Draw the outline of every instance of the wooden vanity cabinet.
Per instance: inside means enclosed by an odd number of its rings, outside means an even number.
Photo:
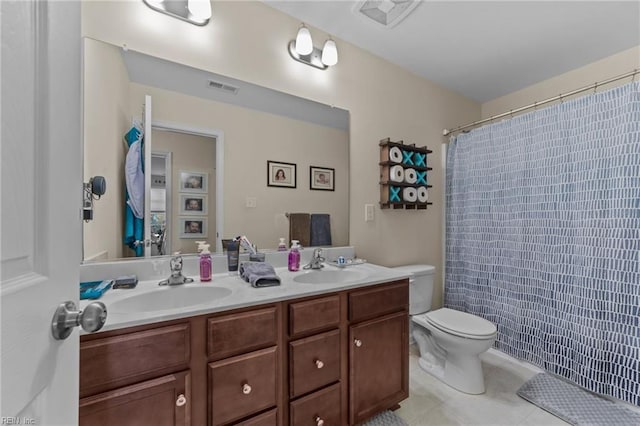
[[[191,348],[191,324],[189,320],[158,325],[134,328],[125,334],[119,331],[82,336],[80,347],[80,385],[79,424],[88,426],[101,425],[127,425],[136,426],[142,424],[167,425],[189,425],[191,416],[191,374],[190,370]]]
[[[346,292],[327,295],[288,302],[288,350],[286,363],[289,371],[287,384],[289,412],[285,424],[300,426],[337,425],[346,424],[347,418],[343,409],[346,405],[345,363],[343,337],[345,333],[346,305]]]
[[[408,397],[408,282],[404,280],[396,283],[354,291],[349,294],[349,314],[350,320],[349,335],[349,424],[358,424],[380,411],[390,408]]]
[[[141,425],[280,426],[357,425],[379,412],[392,407],[408,396],[408,279],[373,286],[194,317],[81,336],[80,355],[80,425]]]
[[[208,379],[207,393],[208,397],[208,424],[214,426],[237,424],[252,424],[260,419],[260,425],[278,424],[278,405],[281,385],[280,380],[281,362],[278,344],[281,335],[280,304],[221,314],[207,318],[207,355],[209,360],[207,373]],[[267,416],[263,417],[264,411],[269,411]]]

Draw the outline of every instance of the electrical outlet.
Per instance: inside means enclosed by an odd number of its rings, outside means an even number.
[[[246,197],[246,207],[249,208],[255,208],[257,204],[257,199],[254,197]]]
[[[374,205],[372,204],[365,204],[365,222],[373,221],[374,219]]]

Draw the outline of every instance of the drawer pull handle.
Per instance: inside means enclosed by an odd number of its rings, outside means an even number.
[[[322,369],[324,367],[324,363],[320,360],[316,360],[315,363],[315,364],[317,368],[318,369]]]
[[[361,347],[362,345],[362,341],[359,339],[354,339],[354,343],[356,347]]]
[[[322,426],[324,425],[324,421],[320,416],[316,416],[315,419],[316,425],[318,426]]]
[[[184,394],[180,394],[177,399],[176,402],[176,406],[181,407],[185,405],[187,401],[186,396],[185,398]]]
[[[251,393],[252,389],[250,385],[248,384],[244,384],[242,388],[242,390],[243,394],[247,395]]]

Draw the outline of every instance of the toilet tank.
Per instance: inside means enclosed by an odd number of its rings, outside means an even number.
[[[411,274],[410,281],[410,296],[409,294],[410,305],[409,314],[412,315],[428,312],[431,308],[433,289],[433,283],[435,267],[431,265],[406,265],[392,268]]]

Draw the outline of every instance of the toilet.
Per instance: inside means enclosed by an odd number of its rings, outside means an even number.
[[[475,315],[447,308],[443,308],[431,311],[431,305],[435,267],[430,265],[409,265],[393,268],[410,274],[410,327],[411,335],[417,344],[420,352],[419,364],[421,368],[451,387],[468,394],[481,394],[485,392],[485,388],[481,362],[479,355],[489,349],[496,339],[497,329],[493,323]]]

